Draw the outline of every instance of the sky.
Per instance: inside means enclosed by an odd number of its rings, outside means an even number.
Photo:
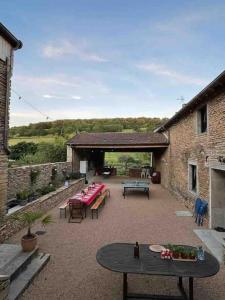
[[[18,0],[12,1],[1,0],[0,21],[19,39],[23,41],[23,48],[15,52],[10,111],[10,125],[14,126],[44,121],[48,120],[65,119],[113,117],[170,117],[181,108],[183,102],[187,102],[224,70],[225,36],[225,1],[211,0],[192,1],[172,0],[163,1],[155,0]]]

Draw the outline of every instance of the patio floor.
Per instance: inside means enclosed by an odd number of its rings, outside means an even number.
[[[130,195],[123,199],[121,185],[121,179],[116,180],[107,180],[107,184],[111,191],[111,197],[99,214],[99,219],[91,220],[90,211],[87,217],[81,224],[69,223],[63,218],[59,219],[59,212],[57,207],[50,211],[56,222],[47,227],[47,234],[39,237],[39,246],[42,251],[52,254],[48,264],[34,280],[32,284],[25,292],[22,300],[41,299],[91,300],[95,299],[108,300],[122,299],[122,274],[114,273],[102,268],[95,260],[96,251],[103,245],[114,242],[163,243],[172,243],[196,245],[201,245],[201,242],[194,233],[193,229],[197,228],[192,217],[176,217],[175,211],[187,210],[183,204],[174,199],[168,192],[159,185],[151,185],[150,200],[143,194]],[[175,278],[170,278],[128,275],[129,291],[156,293],[174,295],[178,294]],[[224,269],[222,265],[220,272],[212,278],[198,279],[194,281],[194,299],[225,300]],[[18,242],[25,231],[21,231],[11,239],[11,242]],[[38,223],[33,230],[42,229]]]

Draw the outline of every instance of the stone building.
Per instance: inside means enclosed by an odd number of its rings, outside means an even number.
[[[17,39],[4,25],[0,23],[0,215],[1,219],[5,212],[5,204],[7,200],[7,187],[8,169],[7,156],[9,152],[8,147],[8,138],[9,116],[9,110],[10,90],[13,62],[13,56],[14,50],[20,49],[22,46],[22,42]]]
[[[187,206],[193,206],[194,201],[198,196],[208,201],[209,205],[209,226],[212,227],[218,226],[225,227],[225,71],[206,87],[161,127],[155,131],[165,134],[168,137],[169,145],[164,152],[156,157],[156,164],[162,175],[162,184],[176,194],[186,202]]]

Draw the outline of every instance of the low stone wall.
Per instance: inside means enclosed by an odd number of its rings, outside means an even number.
[[[63,177],[63,170],[66,170],[67,174],[72,172],[72,166],[71,162],[55,162],[57,163],[40,164],[20,167],[10,168],[8,170],[8,200],[14,198],[18,192],[31,189],[36,190],[45,186],[51,181],[52,171],[53,167],[57,169],[57,177]],[[38,174],[35,184],[31,185],[31,176],[30,178],[31,171],[35,170],[39,173]]]
[[[14,220],[14,216],[29,211],[40,211],[44,213],[45,213],[49,210],[55,207],[64,200],[65,200],[71,196],[75,193],[83,188],[85,182],[83,178],[72,182],[69,186],[70,187],[62,187],[58,189],[55,191],[43,196],[40,198],[30,203],[23,207],[21,207],[21,209],[10,215],[5,217],[4,225],[0,227],[0,243],[1,243],[8,238],[18,231],[23,228],[22,224],[21,224],[17,221]]]

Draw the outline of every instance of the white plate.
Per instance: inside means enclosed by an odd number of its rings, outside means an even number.
[[[159,245],[150,245],[149,248],[151,251],[156,252],[160,252],[164,250],[165,250],[167,249],[163,246]]]

